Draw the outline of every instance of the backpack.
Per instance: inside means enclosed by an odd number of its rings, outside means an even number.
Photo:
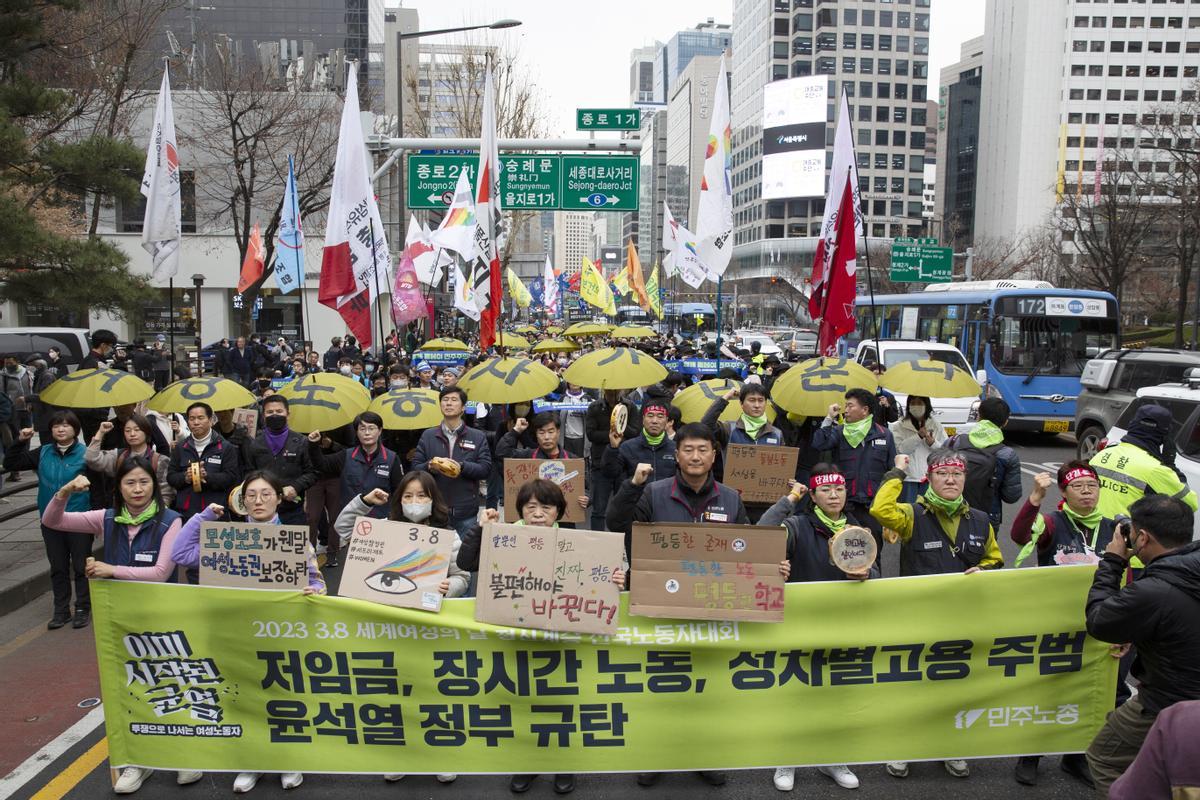
[[[995,502],[997,485],[996,470],[997,457],[1002,444],[993,445],[986,448],[980,448],[972,444],[967,436],[954,436],[951,448],[962,455],[966,464],[966,476],[964,484],[963,497],[972,509],[981,510],[990,515]]]

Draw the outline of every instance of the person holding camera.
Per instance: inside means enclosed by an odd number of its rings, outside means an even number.
[[[1086,631],[1098,640],[1120,645],[1132,644],[1137,652],[1130,672],[1139,681],[1138,694],[1112,712],[1087,749],[1087,761],[1098,790],[1106,795],[1109,788],[1132,763],[1159,713],[1177,702],[1200,699],[1200,542],[1192,542],[1193,512],[1181,499],[1154,493],[1137,500],[1129,509],[1131,519],[1122,518],[1101,558],[1086,603]],[[1121,586],[1132,555],[1146,565],[1139,579],[1125,586]]]

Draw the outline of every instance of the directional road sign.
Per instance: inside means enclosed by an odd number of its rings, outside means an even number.
[[[502,208],[516,210],[573,210],[638,211],[638,157],[626,155],[596,155],[570,156],[542,153],[502,154],[500,176],[500,200]],[[409,208],[444,209],[450,204],[459,175],[463,170],[474,185],[478,159],[477,153],[447,155],[412,154],[408,157],[406,189]]]
[[[925,239],[914,242],[910,239],[906,240],[897,239],[892,244],[890,277],[893,282],[918,282],[927,283],[952,281],[953,248],[933,246],[937,240]]]
[[[576,111],[577,130],[596,130],[615,131],[638,130],[640,126],[640,108],[624,108],[592,109],[582,108]]]

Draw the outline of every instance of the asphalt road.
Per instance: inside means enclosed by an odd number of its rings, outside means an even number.
[[[44,626],[49,597],[44,597],[0,619],[0,691],[7,700],[0,704],[0,775],[0,798],[47,800],[112,797],[103,730],[85,706],[99,694],[91,629],[46,631]],[[798,769],[793,796],[809,798],[968,798],[984,800],[1004,798],[1094,798],[1096,794],[1059,770],[1057,757],[1043,759],[1038,787],[1022,787],[1012,780],[1013,758],[971,761],[972,776],[963,780],[949,776],[938,762],[913,764],[909,778],[891,778],[880,764],[855,768],[862,785],[853,796],[813,769]],[[301,788],[285,793],[274,776],[264,776],[252,796],[264,798],[280,797],[431,798],[442,800],[509,796],[506,776],[465,776],[450,784],[440,784],[431,776],[411,776],[398,783],[385,783],[379,776],[309,775]],[[784,796],[773,787],[771,770],[731,772],[726,787],[711,788],[689,773],[667,775],[655,788],[638,788],[632,775],[580,775],[573,797],[585,800],[619,798],[754,798]],[[1030,434],[1013,440],[1022,458],[1026,492],[1036,472],[1056,470],[1060,463],[1073,458],[1074,444],[1070,436],[1047,437]],[[210,773],[192,787],[177,787],[172,773],[157,773],[136,794],[142,798],[226,798],[232,794],[233,774]],[[551,781],[542,778],[526,796],[532,798],[553,796]],[[1006,527],[999,543],[1007,563],[1011,563],[1018,549],[1007,537]],[[897,548],[885,547],[885,574],[896,574]],[[62,733],[75,726],[75,741],[63,741]],[[1053,488],[1046,503],[1059,500]],[[28,762],[42,747],[42,759]]]

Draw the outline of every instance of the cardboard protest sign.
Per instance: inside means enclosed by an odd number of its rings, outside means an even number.
[[[492,523],[484,525],[475,619],[482,622],[554,631],[611,634],[616,632],[620,589],[611,582],[612,572],[621,566],[624,543],[623,535],[619,533]]]
[[[248,522],[213,522],[202,525],[199,543],[200,549],[199,577],[201,585],[247,588],[300,590],[307,585],[308,546],[308,527],[301,525],[277,525]]]
[[[519,459],[505,458],[503,464],[505,503],[503,519],[514,522],[521,518],[516,506],[516,498],[520,486],[531,479],[540,478],[550,480],[559,485],[566,499],[566,510],[560,522],[579,523],[586,522],[586,512],[579,504],[579,497],[586,495],[585,474],[585,463],[583,459]]]
[[[356,521],[345,559],[338,595],[398,607],[440,611],[443,599],[438,587],[448,574],[455,533],[452,529],[443,529],[403,522],[360,517]]]
[[[790,491],[789,481],[794,479],[799,457],[798,448],[780,446],[729,444],[725,452],[724,484],[738,491],[744,503],[774,503]]]
[[[781,528],[718,524],[678,524],[634,523],[632,534],[632,551],[630,613],[634,615],[686,619],[773,622],[782,622],[784,618],[784,579],[779,573],[779,564],[786,557],[786,530]]]
[[[235,408],[233,411],[233,421],[235,425],[241,425],[245,426],[248,438],[254,438],[258,432],[259,410],[251,408]]]

